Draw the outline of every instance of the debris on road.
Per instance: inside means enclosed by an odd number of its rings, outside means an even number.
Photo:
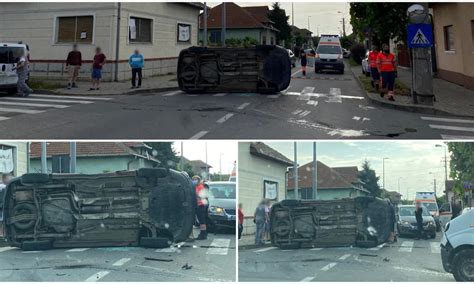
[[[183,271],[184,270],[188,270],[192,269],[192,264],[190,267],[190,264],[189,266],[187,262],[186,264],[182,266]]]
[[[174,260],[170,259],[163,259],[148,257],[144,257],[145,260],[157,261],[162,262],[171,262]]]

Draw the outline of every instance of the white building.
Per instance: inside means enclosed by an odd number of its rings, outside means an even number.
[[[144,76],[161,75],[176,72],[176,63],[180,50],[197,44],[198,24],[198,16],[203,5],[195,2],[172,3],[168,2],[151,2],[147,3],[129,2],[114,3],[80,2],[54,3],[0,3],[0,42],[23,42],[30,46],[32,76],[58,78],[66,77],[65,61],[73,43],[78,43],[84,63],[81,69],[81,77],[89,78],[95,48],[100,46],[107,59],[107,63],[104,67],[103,80],[124,80],[131,77],[128,61],[128,57],[137,48],[145,55],[145,61]]]
[[[238,169],[238,187],[239,203],[242,203],[245,217],[243,234],[251,234],[255,232],[255,226],[253,222],[253,215],[256,207],[262,199],[267,199],[274,203],[285,199],[286,185],[286,176],[287,168],[293,165],[292,161],[287,158],[283,155],[265,144],[260,142],[239,142]]]
[[[28,155],[27,153],[28,143],[24,142],[16,142],[2,141],[0,144],[0,174],[11,174],[16,177],[27,173],[28,169]]]

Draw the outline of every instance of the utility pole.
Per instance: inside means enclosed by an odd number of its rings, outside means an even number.
[[[445,152],[444,156],[444,160],[445,178],[445,183],[444,181],[445,186],[444,189],[446,202],[449,202],[447,188],[448,175],[447,164],[447,146],[442,144],[436,144],[435,147],[443,147]]]
[[[313,179],[312,181],[313,185],[313,194],[312,198],[315,200],[319,199],[318,198],[317,187],[317,154],[316,150],[317,150],[316,146],[316,142],[313,142],[313,175],[312,173]]]
[[[207,21],[208,17],[207,12],[207,4],[208,3],[204,2],[203,23],[203,46],[206,47],[207,47],[208,38],[207,31]]]
[[[47,142],[41,142],[41,171],[42,173],[46,173],[48,172],[47,167]]]
[[[70,142],[70,173],[76,173],[76,167],[77,153],[76,142]]]
[[[437,193],[436,195],[437,192],[436,185],[436,179],[434,179],[434,192],[436,197]]]
[[[385,160],[390,158],[385,158],[387,157],[383,158],[383,188],[385,191]]]
[[[225,47],[226,31],[226,2],[222,2],[222,17],[221,21],[222,21],[221,39],[222,43],[222,47]]]
[[[297,155],[297,142],[294,142],[294,169],[293,167],[294,175],[293,173],[294,179],[294,189],[295,199],[299,199],[298,184],[298,172]]]
[[[294,26],[294,4],[292,1],[292,17],[291,15],[292,21],[292,26]]]
[[[344,38],[346,36],[345,23],[345,19],[343,16],[342,21],[343,34]]]
[[[310,20],[311,16],[308,16],[308,30],[310,30]]]
[[[205,142],[205,157],[206,163],[205,161],[206,165],[206,177],[207,175],[206,179],[209,180],[209,170],[208,161],[207,146],[207,142]]]
[[[184,166],[183,161],[184,163],[183,156],[183,141],[181,141],[181,145],[180,158],[180,170],[183,171],[184,171]]]

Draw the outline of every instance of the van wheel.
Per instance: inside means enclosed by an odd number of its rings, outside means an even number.
[[[464,249],[455,254],[453,258],[453,274],[456,281],[461,281],[470,282],[474,281],[474,249]]]

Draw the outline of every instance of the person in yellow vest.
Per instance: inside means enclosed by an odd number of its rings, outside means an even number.
[[[396,62],[394,54],[391,53],[388,44],[382,44],[382,52],[378,53],[376,64],[377,62],[377,67],[382,79],[382,88],[380,93],[381,97],[385,97],[385,94],[388,93],[388,100],[395,101],[394,96],[394,90],[396,74]]]

